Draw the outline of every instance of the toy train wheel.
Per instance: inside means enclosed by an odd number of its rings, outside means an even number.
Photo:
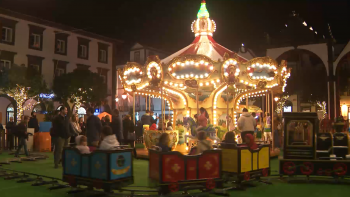
[[[206,189],[211,190],[215,188],[216,184],[214,180],[212,179],[208,179],[206,182]]]
[[[268,168],[264,168],[262,171],[262,175],[265,177],[269,176],[268,175],[268,171],[269,172]]]
[[[302,173],[302,174],[307,175],[309,175],[313,173],[314,169],[314,165],[310,162],[304,162],[302,166],[301,165],[300,169]]]
[[[244,180],[246,180],[246,181],[250,180],[250,173],[249,172],[245,172],[244,175]]]
[[[344,176],[347,172],[347,165],[344,163],[338,163],[336,164],[335,164],[333,169],[335,174],[339,176]]]
[[[178,183],[176,182],[172,183],[171,182],[168,186],[168,187],[171,192],[177,192],[179,189]]]
[[[321,168],[319,168],[317,172],[318,175],[323,175],[323,169]]]
[[[76,181],[74,176],[67,176],[67,182],[68,182],[70,186],[75,187],[77,186]]]
[[[296,169],[296,165],[292,162],[287,162],[283,164],[283,172],[288,175],[291,175],[295,173]]]
[[[95,181],[93,184],[93,186],[97,189],[101,189],[103,186],[103,182],[99,181]]]

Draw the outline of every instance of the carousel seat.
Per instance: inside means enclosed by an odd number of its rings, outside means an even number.
[[[334,153],[337,157],[341,157],[345,159],[345,158],[348,153],[348,135],[343,133],[335,133],[333,136],[333,155]]]
[[[332,147],[332,137],[331,133],[322,133],[317,135],[316,144],[317,145],[316,150],[316,156],[317,158],[324,157],[329,157],[330,153],[331,155]]]
[[[197,153],[197,147],[192,147],[188,155],[196,155]]]

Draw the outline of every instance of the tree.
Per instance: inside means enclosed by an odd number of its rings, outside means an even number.
[[[30,109],[35,105],[29,105],[25,107],[23,105],[27,99],[35,99],[41,93],[47,91],[47,87],[45,82],[41,74],[36,70],[32,68],[29,68],[24,65],[19,66],[14,64],[9,68],[5,68],[7,67],[0,68],[0,91],[12,98],[16,101],[17,109],[17,120],[19,121],[24,111]]]
[[[72,72],[59,76],[54,79],[53,87],[53,91],[55,95],[55,100],[64,103],[72,109],[74,104],[77,110],[83,103],[91,106],[95,106],[100,105],[102,101],[106,98],[107,94],[107,89],[106,85],[103,81],[103,78],[96,73],[94,73],[87,69],[76,69]]]

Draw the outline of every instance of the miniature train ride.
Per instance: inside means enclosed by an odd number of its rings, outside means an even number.
[[[197,155],[184,155],[177,151],[163,152],[153,148],[149,149],[149,187],[154,189],[160,194],[166,194],[179,191],[185,192],[198,189],[207,192],[209,192],[216,188],[224,188],[224,183],[231,182],[238,184],[245,181],[258,180],[262,177],[270,176],[270,146],[261,144],[257,150],[251,150],[247,147],[222,143],[220,148],[209,150]],[[113,190],[122,190],[122,188],[132,184],[134,180],[133,173],[132,149],[124,148],[107,151],[97,150],[89,154],[82,154],[75,148],[64,148],[63,159],[63,181],[68,182],[70,186],[75,187],[82,185],[87,186],[90,188],[102,189],[106,192],[110,192]]]
[[[291,176],[297,175],[314,176],[323,176],[342,177],[350,175],[350,159],[350,153],[349,155],[350,147],[350,138],[348,133],[335,132],[334,134],[330,133],[317,133],[319,124],[316,113],[285,113],[284,118],[285,124],[284,129],[285,133],[284,138],[285,141],[284,146],[284,153],[283,158],[279,160],[280,171],[280,176],[286,175]]]

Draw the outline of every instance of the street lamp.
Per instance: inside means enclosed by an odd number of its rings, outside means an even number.
[[[276,97],[273,99],[277,102],[279,99],[280,98]]]
[[[115,98],[115,102],[118,102],[119,100],[119,98]]]

